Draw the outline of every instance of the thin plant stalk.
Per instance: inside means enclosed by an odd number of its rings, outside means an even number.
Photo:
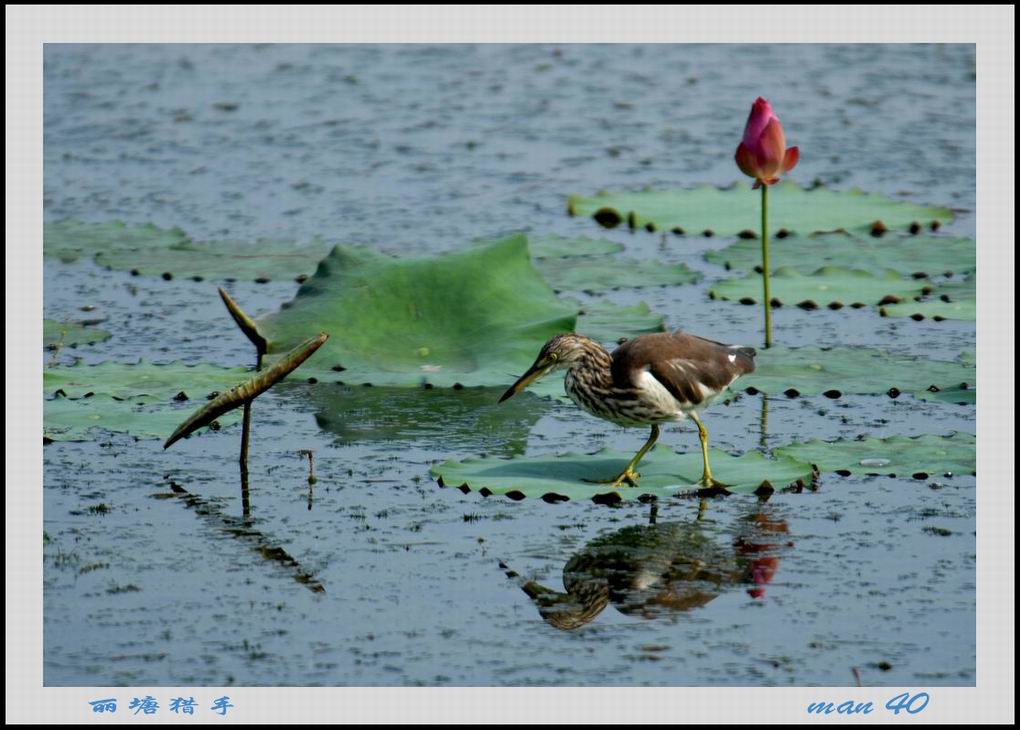
[[[762,196],[761,216],[762,220],[762,260],[764,299],[765,329],[765,348],[770,348],[772,344],[772,332],[771,301],[769,279],[768,219],[768,184],[761,184]]]
[[[239,459],[241,472],[246,476],[248,469],[248,458],[251,423],[251,415],[252,401],[248,400],[244,402],[243,411],[243,419],[240,456]]]

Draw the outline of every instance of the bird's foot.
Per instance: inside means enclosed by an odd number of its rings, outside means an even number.
[[[703,497],[710,496],[729,495],[730,493],[728,486],[716,480],[709,474],[704,474],[698,484],[698,494]]]
[[[626,483],[629,487],[637,487],[640,474],[632,469],[627,469],[619,475],[611,479],[597,480],[590,480],[588,479],[582,480],[590,483],[605,484],[611,484],[614,488],[618,488],[622,484]]]

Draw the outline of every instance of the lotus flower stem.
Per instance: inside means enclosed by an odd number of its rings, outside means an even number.
[[[768,237],[768,191],[769,185],[761,185],[762,195],[762,265],[765,324],[765,348],[770,348],[772,344],[772,333],[771,300],[769,282],[769,260]]]

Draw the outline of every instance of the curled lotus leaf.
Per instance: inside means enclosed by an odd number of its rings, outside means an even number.
[[[492,244],[427,258],[397,259],[369,250],[338,246],[320,263],[315,274],[303,283],[295,298],[279,311],[256,320],[255,325],[267,344],[267,361],[292,348],[311,332],[325,331],[331,338],[301,371],[328,377],[341,373],[343,381],[354,384],[416,386],[425,383],[444,386],[500,385],[530,364],[543,343],[552,336],[575,329],[577,307],[559,299],[533,266],[524,236],[515,236]]]

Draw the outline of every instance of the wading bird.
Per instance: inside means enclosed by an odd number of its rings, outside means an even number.
[[[709,464],[707,431],[698,414],[741,376],[754,371],[754,348],[727,345],[679,331],[641,335],[625,342],[611,354],[597,342],[587,337],[571,333],[554,337],[545,344],[533,365],[500,398],[501,403],[551,371],[566,369],[564,385],[567,394],[575,403],[592,415],[622,426],[651,425],[650,437],[620,474],[601,483],[637,485],[639,474],[634,470],[659,437],[659,423],[692,419],[698,427],[704,462],[701,484],[706,487],[716,486]]]

